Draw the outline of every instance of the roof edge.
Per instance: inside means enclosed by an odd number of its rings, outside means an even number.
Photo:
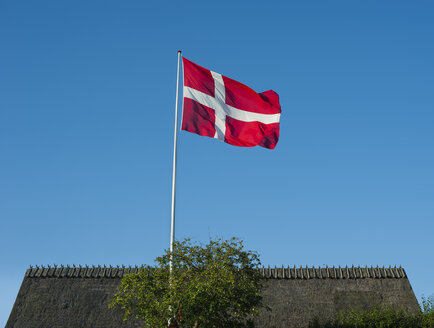
[[[263,267],[257,269],[266,279],[396,279],[407,278],[405,270],[401,267],[367,267],[356,267],[352,266],[338,267],[294,267],[282,267],[280,268]],[[46,267],[42,266],[30,267],[26,272],[25,277],[32,278],[121,278],[128,274],[137,273],[143,266],[94,266],[62,266],[55,265]]]

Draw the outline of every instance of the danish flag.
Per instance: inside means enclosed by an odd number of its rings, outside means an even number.
[[[213,137],[235,146],[247,147],[260,146],[271,149],[275,149],[279,136],[279,123],[281,112],[278,94],[271,90],[263,92],[259,94],[247,86],[227,77],[202,67],[183,57],[183,70],[184,76],[182,130],[188,131],[203,136]]]

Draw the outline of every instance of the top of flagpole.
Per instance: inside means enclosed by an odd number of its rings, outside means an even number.
[[[178,53],[182,53],[182,51],[180,50],[178,50]]]

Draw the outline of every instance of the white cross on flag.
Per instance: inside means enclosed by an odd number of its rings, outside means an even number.
[[[275,149],[279,136],[279,123],[281,112],[278,94],[271,90],[259,94],[250,88],[236,81],[209,70],[183,58],[183,67],[184,77],[182,130],[188,131],[203,136],[213,137],[235,146],[247,147],[260,146],[271,149]]]

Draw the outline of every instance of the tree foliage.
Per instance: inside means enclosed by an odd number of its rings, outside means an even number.
[[[173,254],[166,250],[165,254],[155,259],[156,265],[144,267],[136,274],[130,274],[124,277],[110,306],[121,307],[125,312],[125,319],[134,317],[142,320],[147,328],[167,327],[168,318],[174,327],[240,328],[253,326],[252,320],[262,303],[260,291],[264,279],[256,268],[261,264],[257,253],[244,249],[243,242],[235,238],[228,240],[211,240],[207,245],[193,244],[189,238],[179,242],[175,242]],[[169,272],[170,256],[173,255],[173,272]]]
[[[393,328],[434,328],[434,297],[432,296],[427,299],[422,296],[422,311],[417,313],[408,313],[403,310],[392,309],[387,307],[380,308],[376,308],[366,311],[351,310],[347,312],[341,312],[335,319],[322,323],[320,321],[316,320],[310,324],[310,328]]]

